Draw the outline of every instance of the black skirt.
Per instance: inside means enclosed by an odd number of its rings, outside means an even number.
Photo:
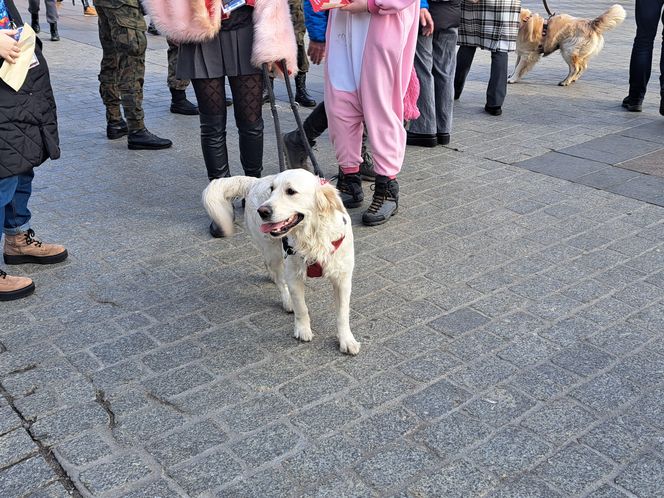
[[[246,6],[238,9],[232,13],[230,19],[223,21],[221,30],[213,39],[200,43],[184,43],[180,45],[176,75],[177,79],[203,79],[256,74],[262,71],[251,64],[251,59],[253,44],[253,24],[252,20],[253,8]]]

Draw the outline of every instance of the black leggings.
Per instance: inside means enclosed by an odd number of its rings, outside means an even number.
[[[229,77],[229,81],[234,102],[233,106],[236,123],[239,129],[242,125],[250,125],[262,120],[262,105],[263,77],[261,73],[257,74]],[[227,112],[224,77],[210,79],[196,79],[192,80],[200,112],[206,115],[226,116]]]

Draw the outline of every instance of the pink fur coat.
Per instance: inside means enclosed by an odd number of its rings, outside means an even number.
[[[222,21],[221,0],[143,0],[144,5],[156,27],[170,39],[176,42],[203,42],[212,38],[219,32]],[[264,63],[271,63],[285,59],[290,73],[297,73],[297,47],[287,0],[251,0],[246,3],[254,6],[253,18],[254,30],[254,38],[252,62],[257,68]]]

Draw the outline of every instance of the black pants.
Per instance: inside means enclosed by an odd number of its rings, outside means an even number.
[[[636,0],[635,15],[637,28],[631,55],[629,77],[629,95],[633,100],[641,102],[645,95],[647,86],[651,73],[654,41],[658,30],[660,18],[664,24],[664,0]],[[662,52],[660,58],[660,91],[664,98],[664,39],[662,45]]]
[[[507,91],[508,67],[508,52],[491,51],[491,69],[489,82],[486,94],[486,104],[491,107],[499,107],[503,105]],[[456,96],[460,95],[462,91],[473,61],[477,47],[465,46],[460,46],[457,55],[457,61],[454,82]]]

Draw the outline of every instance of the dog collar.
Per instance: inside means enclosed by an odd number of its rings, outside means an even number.
[[[307,277],[312,278],[318,278],[323,276],[323,269],[322,265],[318,262],[314,262],[314,263],[307,265]],[[287,258],[287,256],[292,255],[296,253],[292,246],[289,244],[287,236],[282,239],[282,246]],[[342,236],[342,237],[332,242],[333,249],[331,254],[334,254],[339,248],[343,242],[346,236]]]

